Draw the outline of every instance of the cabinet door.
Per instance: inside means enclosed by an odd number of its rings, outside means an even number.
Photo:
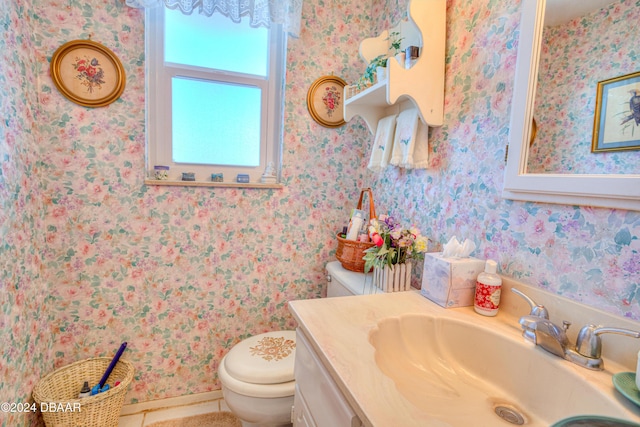
[[[296,348],[295,371],[296,388],[304,402],[308,413],[311,414],[313,425],[337,427],[353,427],[362,426],[361,422],[342,394],[322,363],[312,349],[303,333],[298,328],[296,338]]]
[[[292,421],[293,423],[293,427],[316,427],[315,423],[300,391],[296,384],[295,391],[294,402],[293,417]]]

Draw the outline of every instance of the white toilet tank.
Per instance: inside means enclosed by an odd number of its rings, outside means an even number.
[[[327,276],[327,297],[333,297],[359,295],[368,294],[383,293],[378,287],[373,286],[372,273],[367,274],[350,271],[343,268],[339,261],[333,261],[326,264]]]

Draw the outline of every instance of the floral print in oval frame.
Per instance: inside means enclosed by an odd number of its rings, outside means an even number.
[[[307,106],[310,114],[315,121],[321,125],[330,128],[339,127],[345,124],[343,102],[344,104],[344,89],[346,82],[342,79],[333,75],[321,77],[312,83],[307,94]]]
[[[108,105],[118,99],[124,90],[126,81],[124,69],[120,61],[111,50],[96,42],[89,40],[75,40],[64,44],[57,49],[51,60],[51,77],[58,90],[69,100],[85,107],[100,107]]]

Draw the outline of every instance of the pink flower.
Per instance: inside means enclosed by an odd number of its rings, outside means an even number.
[[[384,243],[384,239],[377,233],[374,232],[371,236],[370,236],[374,244],[376,244],[377,247],[381,247]]]

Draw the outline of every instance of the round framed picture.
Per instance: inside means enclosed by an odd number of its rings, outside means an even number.
[[[64,44],[57,49],[51,58],[51,75],[54,83],[60,92],[71,101],[86,107],[103,107],[118,99],[124,90],[126,81],[124,69],[120,61],[111,50],[96,42],[89,40],[75,40]]]
[[[323,126],[331,128],[342,126],[346,123],[344,119],[344,89],[346,82],[340,78],[335,76],[323,76],[316,80],[309,89],[307,96],[307,104],[309,112],[313,119],[318,123]]]

